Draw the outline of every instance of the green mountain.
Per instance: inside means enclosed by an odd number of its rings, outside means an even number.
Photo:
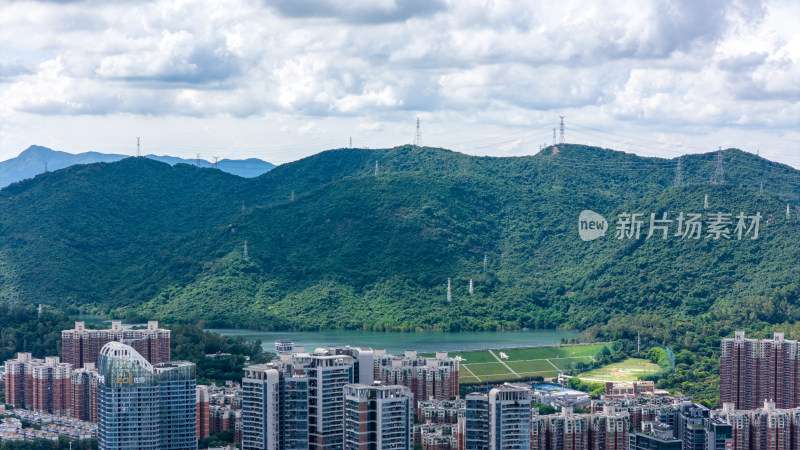
[[[100,162],[114,162],[129,157],[121,154],[106,154],[95,152],[87,152],[75,154],[52,150],[46,147],[32,145],[16,157],[0,162],[0,187],[5,187],[12,183],[33,177],[49,170],[56,170],[79,164],[88,164]],[[254,177],[262,174],[274,168],[273,164],[253,158],[242,160],[235,160],[225,159],[217,161],[216,167],[225,172],[244,177]],[[149,154],[144,157],[174,165],[178,163],[188,164],[208,168],[214,167],[213,163],[200,159],[188,160],[182,158]]]
[[[650,315],[675,321],[700,317],[728,325],[757,321],[772,323],[792,322],[798,318],[800,225],[794,206],[800,204],[800,171],[733,149],[722,151],[723,180],[713,185],[717,154],[685,156],[680,160],[682,186],[675,186],[677,159],[644,158],[611,150],[565,144],[528,157],[507,158],[473,157],[445,150],[408,146],[385,150],[337,149],[278,167],[257,178],[245,179],[214,170],[179,164],[172,166],[143,158],[71,167],[14,184],[0,191],[0,299],[16,298],[21,303],[42,303],[69,311],[97,311],[120,316],[267,328],[486,329],[560,326],[585,329],[619,316]],[[582,210],[593,210],[607,219],[607,235],[586,243],[578,237],[578,217]],[[676,237],[679,214],[701,214],[701,239]],[[619,215],[634,213],[642,223],[640,239],[616,239]],[[667,239],[660,230],[648,239],[651,212],[670,221]],[[715,213],[725,213],[720,240],[709,234]],[[758,238],[753,238],[756,213],[760,214]],[[736,236],[740,212],[745,228]],[[451,283],[451,302],[447,298],[448,278]]]

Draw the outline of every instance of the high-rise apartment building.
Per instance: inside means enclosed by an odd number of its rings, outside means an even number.
[[[347,384],[344,389],[345,423],[345,436],[344,449],[349,450],[412,449],[413,400],[411,391],[408,387],[398,386]]]
[[[79,420],[97,423],[98,419],[97,414],[97,399],[98,375],[95,364],[88,363],[81,369],[73,370],[71,376],[71,394],[70,398],[71,416]]]
[[[459,363],[457,359],[448,357],[447,352],[437,352],[435,358],[427,358],[419,356],[416,351],[407,351],[402,355],[387,355],[385,350],[375,350],[375,379],[381,381],[385,385],[402,385],[410,388],[413,394],[416,408],[418,408],[418,402],[432,399],[437,400],[450,400],[458,397],[459,393],[458,379],[459,375]]]
[[[17,358],[5,362],[6,371],[5,384],[6,403],[19,407],[24,407],[46,413],[60,415],[68,415],[70,410],[70,398],[71,388],[70,383],[71,365],[60,361],[60,357],[47,357],[43,359],[32,358],[31,353],[18,353]]]
[[[100,350],[109,342],[122,342],[131,346],[151,364],[165,363],[170,361],[170,330],[158,328],[158,321],[152,321],[148,322],[146,329],[124,329],[120,321],[113,321],[110,329],[97,330],[86,329],[84,322],[76,322],[74,330],[62,330],[62,357],[64,362],[72,365],[74,369],[82,368],[87,363],[97,363]]]
[[[336,349],[318,349],[312,353],[296,353],[292,355],[291,370],[296,374],[307,377],[309,381],[309,409],[308,413],[309,427],[309,450],[326,450],[341,449],[344,444],[344,386],[355,382],[356,373],[372,382],[370,374],[363,374],[364,367],[360,367],[361,371],[356,371],[353,357]]]
[[[664,423],[656,423],[654,424],[648,424],[647,429],[631,433],[629,437],[629,450],[682,450],[683,442],[674,436],[674,428]]]
[[[629,412],[618,412],[610,405],[605,407],[601,413],[591,414],[589,419],[590,431],[590,448],[593,450],[627,450],[629,446],[629,432],[631,424]]]
[[[233,429],[237,413],[241,414],[241,410],[233,410],[230,406],[210,405],[209,408],[209,424],[210,434],[215,434],[224,431]]]
[[[463,417],[465,409],[465,405],[464,400],[459,398],[454,400],[429,400],[417,402],[418,415],[417,416],[417,421],[426,424],[457,424],[459,417]]]
[[[308,422],[309,402],[309,378],[304,376],[286,376],[282,373],[280,389],[280,409],[282,421],[281,426],[281,434],[282,450],[302,450],[308,448],[309,434]]]
[[[572,407],[562,407],[561,414],[547,416],[547,436],[548,448],[562,450],[585,450],[589,449],[590,437],[590,414],[574,414]]]
[[[721,344],[720,371],[720,399],[722,403],[733,403],[737,409],[749,410],[760,407],[764,399],[774,401],[778,408],[794,408],[800,406],[800,347],[797,341],[785,340],[783,333],[774,333],[773,339],[746,339],[743,331],[737,331],[733,339],[723,339]]]
[[[208,386],[196,386],[196,424],[197,438],[198,440],[206,438],[211,435],[210,422],[210,395]]]
[[[278,450],[280,446],[280,425],[281,419],[279,405],[280,372],[271,365],[261,364],[245,368],[245,376],[242,381],[242,450]]]
[[[68,415],[70,407],[70,396],[71,388],[70,383],[71,365],[67,363],[61,363],[59,357],[46,357],[43,364],[34,364],[30,365],[32,381],[32,403],[31,408],[36,411],[59,415]]]
[[[17,358],[5,361],[5,402],[16,407],[32,406],[32,392],[30,392],[30,396],[26,396],[26,386],[32,385],[32,372],[27,367],[35,363],[43,363],[42,359],[34,359],[30,353],[18,353]],[[26,382],[26,371],[31,379]]]
[[[722,410],[712,411],[712,417],[717,421],[728,425],[731,429],[731,445],[723,448],[737,450],[752,449],[787,450],[800,448],[800,408],[786,409],[777,408],[774,402],[765,401],[762,408],[751,410],[737,410],[733,404],[724,404]]]
[[[339,347],[319,348],[310,353],[301,347],[293,347],[294,353],[282,352],[278,362],[251,366],[246,369],[242,384],[242,436],[244,449],[266,448],[295,449],[341,449],[345,444],[344,385],[356,383],[372,385],[374,374],[374,358],[372,350],[367,348]]]
[[[181,361],[153,365],[132,347],[119,342],[108,342],[99,352],[97,367],[98,373],[98,420],[100,449],[197,449],[196,415],[196,393],[195,364]]]
[[[531,390],[529,386],[515,385],[509,383],[486,392],[469,394],[466,398],[465,425],[465,449],[529,449],[531,444]]]

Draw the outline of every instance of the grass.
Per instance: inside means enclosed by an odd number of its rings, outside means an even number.
[[[548,378],[557,377],[559,370],[571,369],[579,362],[588,363],[592,362],[594,355],[598,354],[606,344],[591,344],[587,345],[578,345],[496,350],[452,353],[448,356],[462,358],[459,378],[461,384],[504,381],[537,376]],[[501,353],[509,358],[502,358]]]
[[[588,380],[609,381],[632,381],[639,380],[646,375],[658,373],[663,370],[660,366],[645,359],[634,358],[630,358],[623,361],[592,370],[578,375],[579,378]]]

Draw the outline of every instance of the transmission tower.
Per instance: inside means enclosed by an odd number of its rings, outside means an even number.
[[[40,303],[38,307],[38,309],[37,316],[41,316],[42,312],[42,304]]]
[[[472,296],[474,295],[474,286],[473,279],[470,279],[469,288],[469,295]]]
[[[760,183],[759,196],[763,195],[764,187],[763,182]]]
[[[553,145],[555,146],[557,142],[556,139],[556,128],[553,128]]]
[[[486,254],[484,255],[483,266],[483,271],[484,273],[487,272],[488,266],[488,255]]]
[[[565,116],[559,116],[560,118],[560,144],[564,144],[565,142],[565,133],[564,120]]]
[[[448,277],[447,288],[447,299],[448,303],[452,301],[451,283],[451,279],[449,278]]]
[[[674,186],[678,187],[682,186],[683,182],[682,175],[682,158],[678,158],[675,177]]]
[[[786,209],[786,216],[787,220],[791,219],[790,206],[791,205],[787,204]]]
[[[721,184],[724,180],[724,175],[721,146],[720,145],[717,155],[717,160],[716,169],[712,180],[712,184]]]
[[[376,159],[375,166],[375,177],[378,177],[379,173],[379,163]]]
[[[249,258],[248,251],[248,244],[246,240],[244,242],[243,253],[243,257],[244,259],[248,259]]]
[[[136,156],[137,158],[141,156],[140,151],[140,139],[141,138],[137,137],[137,149]]]
[[[422,140],[420,126],[420,122],[419,118],[417,118],[416,123],[416,132],[414,141],[414,145],[417,146],[422,146]]]
[[[200,166],[200,162],[201,160],[200,157],[200,153],[196,154],[196,165],[199,169]]]
[[[218,168],[218,163],[219,157],[217,156],[213,156],[213,162],[212,164],[215,169]]]

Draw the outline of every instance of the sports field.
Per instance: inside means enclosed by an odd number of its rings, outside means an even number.
[[[459,378],[461,383],[478,383],[513,380],[538,376],[549,378],[558,376],[559,371],[573,369],[578,362],[590,363],[603,347],[609,346],[609,344],[589,344],[585,345],[577,345],[482,351],[449,353],[449,357],[461,357]]]
[[[645,359],[634,358],[630,358],[623,361],[595,369],[578,375],[578,378],[593,381],[617,381],[622,382],[639,380],[645,375],[658,373],[663,370],[660,366]]]

